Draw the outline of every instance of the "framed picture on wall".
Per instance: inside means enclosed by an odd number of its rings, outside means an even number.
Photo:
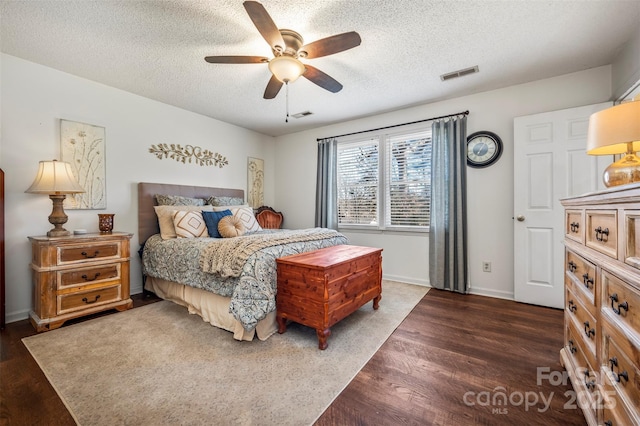
[[[258,208],[264,204],[264,160],[256,158],[249,157],[248,160],[247,193],[247,204],[254,208]]]
[[[70,163],[77,181],[84,188],[85,193],[67,195],[65,202],[64,209],[106,209],[106,203],[105,128],[95,125],[60,119],[61,160]]]

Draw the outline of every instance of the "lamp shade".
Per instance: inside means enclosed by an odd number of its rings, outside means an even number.
[[[587,146],[587,153],[591,155],[609,155],[640,151],[640,100],[636,100],[618,105],[590,115],[589,124]]]
[[[73,174],[70,163],[53,160],[51,161],[40,161],[37,175],[33,183],[25,192],[29,193],[50,194],[64,194],[83,193],[85,191],[79,184]]]
[[[278,56],[269,61],[268,66],[273,75],[280,81],[284,83],[293,82],[303,74],[305,70],[305,66],[300,61],[293,57],[289,56]]]

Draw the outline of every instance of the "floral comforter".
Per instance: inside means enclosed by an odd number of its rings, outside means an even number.
[[[229,277],[223,278],[216,274],[202,272],[199,263],[201,252],[221,240],[214,238],[177,238],[163,241],[159,234],[149,238],[145,244],[142,259],[143,272],[147,275],[210,291],[219,295],[231,298],[229,311],[243,326],[247,330],[251,329],[270,312],[275,310],[275,297],[277,289],[276,258],[319,249],[325,247],[348,243],[347,238],[342,234],[336,232],[334,236],[319,240],[291,243],[263,248],[248,257],[239,277]],[[263,230],[258,233],[283,232],[280,230]]]

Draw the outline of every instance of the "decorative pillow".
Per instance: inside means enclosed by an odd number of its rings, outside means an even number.
[[[173,216],[173,221],[176,232],[178,238],[195,238],[208,236],[207,228],[201,212],[199,211],[174,211]]]
[[[201,211],[212,211],[213,206],[154,206],[155,211],[157,216],[162,239],[169,239],[178,237],[173,222],[173,211],[190,211],[194,210]]]
[[[184,206],[202,206],[205,204],[205,200],[201,198],[194,198],[175,195],[170,195],[156,194],[155,197],[158,204],[159,205]]]
[[[222,237],[219,232],[218,227],[219,222],[223,217],[232,215],[232,212],[228,209],[221,211],[205,211],[201,213],[203,217],[207,228],[209,236],[215,238],[220,238]]]
[[[222,237],[227,238],[235,237],[243,235],[245,231],[244,225],[240,219],[232,215],[224,216],[218,223],[218,228],[219,232]]]
[[[245,228],[245,232],[250,232],[261,231],[262,228],[257,221],[254,214],[253,208],[247,205],[234,206],[213,207],[213,211],[220,211],[228,209],[231,211],[234,216],[241,220]]]
[[[228,206],[243,205],[245,201],[241,198],[224,196],[211,196],[205,200],[207,204],[214,206]]]

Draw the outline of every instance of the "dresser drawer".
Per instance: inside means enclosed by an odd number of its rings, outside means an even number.
[[[87,309],[88,307],[99,306],[103,304],[120,300],[120,285],[113,285],[115,286],[100,288],[82,292],[77,292],[57,295],[57,300],[58,304],[57,306],[58,310],[57,314],[62,314],[75,311]]]
[[[583,210],[567,210],[565,214],[565,236],[570,239],[574,240],[584,245],[584,229]]]
[[[598,329],[596,320],[577,296],[568,289],[566,291],[565,303],[567,315],[569,320],[576,329],[573,335],[580,336],[584,344],[584,348],[591,365],[597,365],[596,360],[596,344],[598,336]]]
[[[618,242],[617,227],[617,210],[586,210],[586,245],[617,260],[618,255],[617,240]]]
[[[595,316],[595,296],[597,292],[596,268],[595,265],[572,251],[566,249],[566,264],[565,264],[567,275],[570,279],[574,287],[574,291],[581,296],[589,305],[593,306],[592,312]]]
[[[632,403],[632,405],[640,407],[640,373],[632,360],[639,359],[640,351],[623,336],[619,335],[614,327],[605,320],[603,324],[603,360],[602,372],[609,375],[612,387],[620,394],[624,394],[626,399]]]
[[[602,425],[607,426],[627,426],[640,424],[640,419],[634,418],[635,416],[631,414],[634,410],[634,407],[629,407],[616,391],[610,376],[605,370],[601,376],[601,393],[603,394],[602,415]],[[637,405],[635,409],[637,412]]]
[[[626,244],[625,263],[626,263],[640,270],[640,211],[636,210],[624,212],[624,217]]]
[[[57,248],[57,266],[77,264],[105,260],[112,260],[121,258],[120,245],[118,241],[112,241],[99,244],[85,245],[62,245]]]
[[[567,341],[565,345],[570,355],[571,361],[574,365],[572,370],[575,375],[572,379],[574,388],[582,400],[580,406],[584,409],[592,409],[595,413],[595,403],[599,400],[598,377],[597,372],[593,366],[589,352],[584,346],[581,331],[576,329],[574,325],[571,321],[567,321],[566,337]],[[588,396],[588,400],[585,400],[584,395]]]
[[[108,281],[119,280],[121,276],[121,265],[117,263],[115,264],[111,264],[70,270],[58,271],[58,277],[57,281],[58,285],[58,289],[63,289],[82,285],[102,283]]]
[[[629,285],[614,275],[603,269],[601,274],[602,278],[602,304],[601,309],[604,315],[609,318],[626,334],[633,337],[636,341],[640,342],[640,292]]]

